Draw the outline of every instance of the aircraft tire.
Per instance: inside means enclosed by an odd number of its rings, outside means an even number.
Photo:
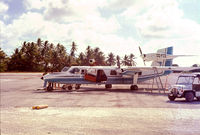
[[[186,101],[191,102],[194,100],[194,96],[193,92],[187,92],[186,91],[185,96]]]
[[[112,84],[107,84],[106,83],[105,88],[108,89],[112,88]]]
[[[76,84],[75,87],[76,90],[80,89],[80,85],[78,84]]]
[[[72,90],[72,86],[70,84],[68,87],[68,90]]]
[[[196,97],[198,101],[200,101],[200,97]]]
[[[66,86],[65,83],[62,87],[62,90],[66,90]]]
[[[130,89],[133,90],[138,90],[138,86],[136,85],[131,85]]]

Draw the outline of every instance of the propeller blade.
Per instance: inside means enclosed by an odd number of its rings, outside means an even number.
[[[143,54],[141,49],[139,45],[140,54],[142,55]]]
[[[143,58],[147,56],[146,55],[142,53],[142,50],[139,45],[139,50],[142,58],[143,60],[144,66],[146,66],[145,59]]]

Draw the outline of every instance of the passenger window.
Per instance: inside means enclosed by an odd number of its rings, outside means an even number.
[[[73,68],[73,69],[69,71],[70,73],[74,74],[79,72],[81,70],[77,68]]]
[[[86,71],[82,69],[81,72],[81,74],[84,74],[85,72]]]
[[[111,70],[110,75],[117,75],[117,74],[116,70]]]

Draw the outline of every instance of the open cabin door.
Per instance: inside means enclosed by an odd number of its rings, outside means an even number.
[[[87,74],[86,72],[84,77],[86,81],[87,79],[88,81],[100,83],[100,82],[107,81],[107,77],[105,73],[102,69],[91,69],[87,71]]]

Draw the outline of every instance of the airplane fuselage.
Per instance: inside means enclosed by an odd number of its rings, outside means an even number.
[[[139,83],[147,80],[152,79],[158,76],[160,76],[167,75],[171,73],[171,70],[158,70],[158,72],[156,74],[152,68],[152,70],[138,71],[140,70],[134,71],[130,71],[125,68],[109,67],[105,67],[77,66],[72,66],[72,67],[65,71],[64,71],[57,73],[51,73],[44,76],[44,82],[45,80],[44,87],[46,87],[47,82],[51,83],[70,84],[133,84],[134,80],[133,77],[135,72],[136,74],[137,72],[138,76],[137,82]],[[98,71],[102,71],[105,74],[106,80],[101,80],[101,76],[99,76],[100,77],[100,81],[96,80],[93,81],[92,79],[96,79],[98,78],[98,72]],[[88,74],[92,77],[94,78],[90,79],[85,78],[87,77],[86,74]]]

